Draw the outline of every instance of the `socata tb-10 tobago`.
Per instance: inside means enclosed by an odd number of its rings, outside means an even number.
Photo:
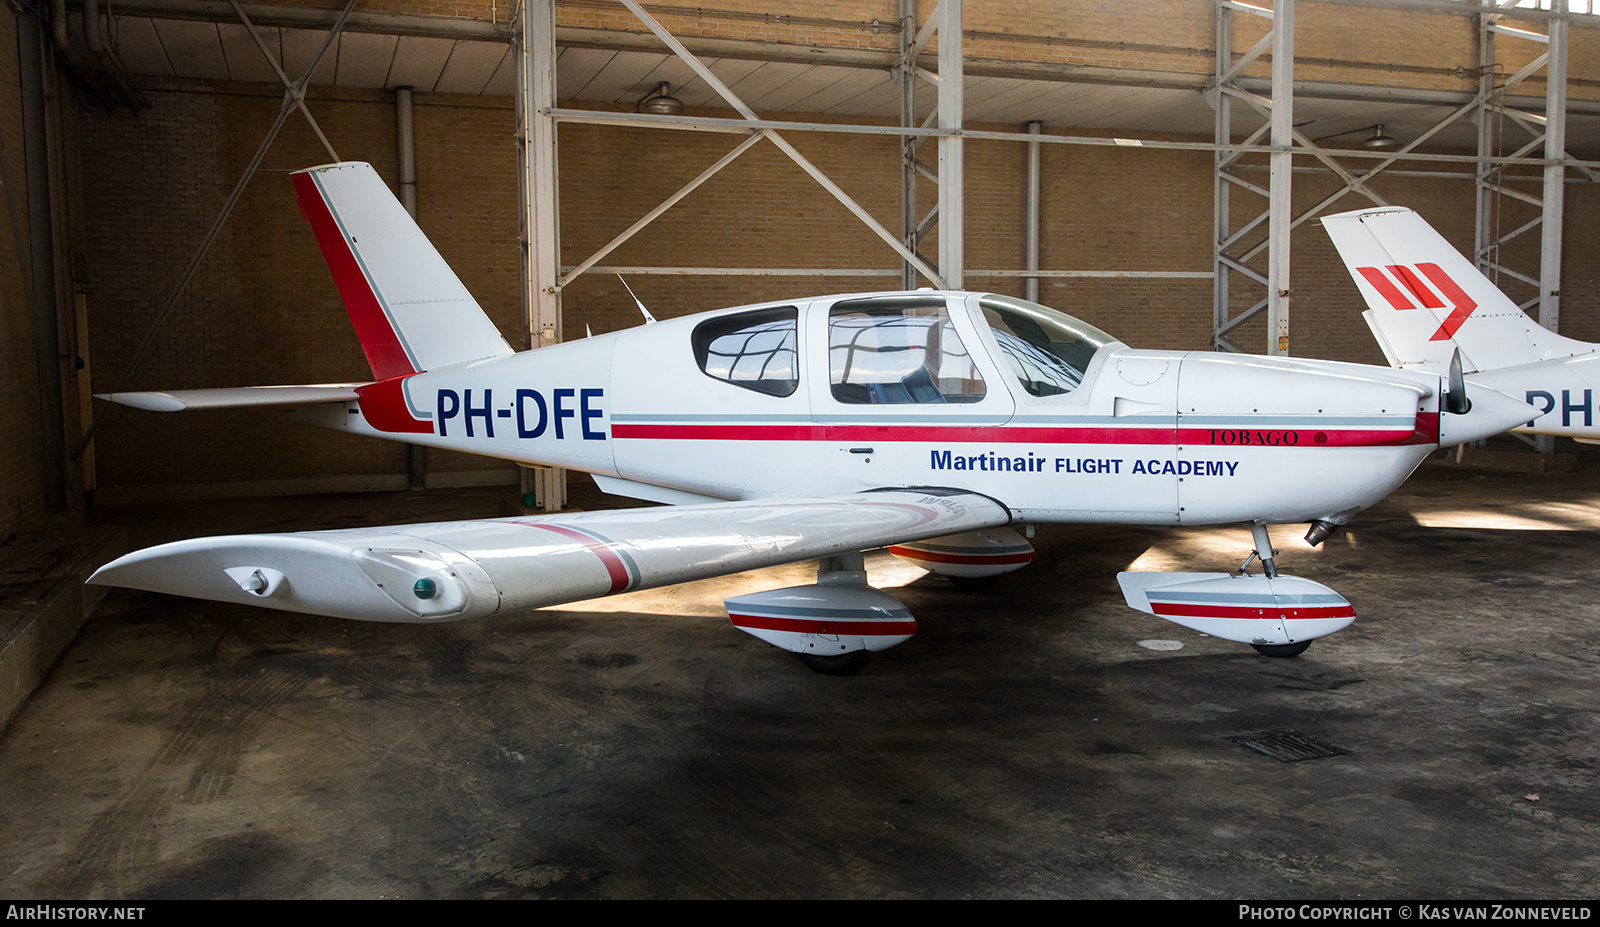
[[[916,621],[896,599],[867,585],[861,552],[881,547],[961,583],[979,583],[1027,564],[1034,550],[1012,526],[1052,522],[1158,525],[1250,524],[1264,571],[1120,574],[1130,606],[1283,657],[1354,619],[1350,603],[1324,585],[1276,573],[1266,525],[1310,521],[1313,544],[1397,487],[1433,449],[1494,434],[1531,418],[1528,405],[1453,377],[1332,362],[1195,352],[1134,350],[1071,316],[1005,295],[923,291],[832,296],[722,309],[515,354],[369,165],[343,162],[294,174],[295,187],[375,375],[370,384],[124,393],[110,399],[150,410],[293,404],[306,422],[353,433],[591,472],[604,491],[672,506],[376,528],[192,539],[134,552],[100,569],[91,582],[364,620],[419,622],[464,620],[820,557],[818,583],[727,599],[732,623],[830,673],[854,673],[869,654],[909,639]]]

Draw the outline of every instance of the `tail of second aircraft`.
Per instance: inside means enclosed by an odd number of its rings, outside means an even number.
[[[501,334],[369,163],[345,162],[308,169],[292,175],[300,208],[311,225],[376,380],[384,380],[444,366],[513,353]]]
[[[1463,369],[1470,374],[1594,352],[1597,346],[1553,334],[1528,317],[1449,242],[1411,209],[1381,207],[1328,216],[1321,220],[1370,308],[1363,314],[1391,365],[1445,371],[1459,348]]]

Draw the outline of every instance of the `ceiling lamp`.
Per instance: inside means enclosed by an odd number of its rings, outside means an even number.
[[[661,115],[678,115],[684,110],[684,103],[679,99],[670,95],[669,91],[670,87],[669,83],[663,81],[657,87],[653,93],[638,104],[637,111],[643,113]]]
[[[1372,150],[1386,150],[1397,147],[1397,140],[1393,137],[1383,133],[1384,126],[1380,124],[1373,127],[1374,135],[1361,142],[1361,148]]]

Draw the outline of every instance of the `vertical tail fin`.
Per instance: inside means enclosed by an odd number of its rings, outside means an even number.
[[[453,364],[513,353],[497,329],[369,163],[345,162],[310,169],[293,174],[300,209],[311,225],[375,377],[382,380]]]
[[[1321,220],[1370,309],[1363,314],[1392,366],[1418,366],[1440,371],[1447,369],[1457,348],[1467,373],[1525,364],[1592,351],[1594,346],[1552,333],[1533,321],[1430,225],[1411,209],[1381,207],[1328,216]]]

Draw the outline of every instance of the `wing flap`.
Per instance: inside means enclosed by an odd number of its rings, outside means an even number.
[[[826,498],[751,501],[286,534],[230,536],[181,541],[135,552],[102,567],[89,582],[361,620],[417,622],[464,620],[503,611],[551,605],[1008,524],[1010,511],[985,495],[940,490],[895,490]]]

